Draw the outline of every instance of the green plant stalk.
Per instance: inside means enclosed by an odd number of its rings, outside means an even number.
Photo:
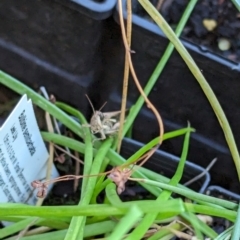
[[[239,154],[234,138],[232,131],[224,112],[221,107],[215,95],[210,86],[199,69],[191,56],[187,51],[181,42],[161,15],[155,8],[148,0],[138,0],[139,2],[152,18],[161,29],[168,38],[173,44],[183,59],[198,82],[206,96],[215,113],[222,128],[227,142],[233,158],[235,164],[239,179],[240,179],[240,165]]]
[[[220,209],[216,208],[205,206],[198,205],[190,203],[184,203],[185,207],[186,210],[193,213],[198,213],[205,214],[210,215],[208,214],[213,214],[213,216],[220,216],[225,217],[228,219],[233,220],[236,216],[236,212],[224,209],[218,210]],[[122,202],[116,192],[116,188],[114,184],[109,184],[106,188],[106,194],[107,198],[112,205],[118,207],[122,206]],[[214,239],[217,235],[216,233],[205,224],[201,222],[196,218],[195,217],[195,221],[198,221],[200,225],[199,228],[203,233],[207,233],[208,236]],[[163,237],[169,234],[169,230],[165,228],[163,228],[161,233],[159,232],[155,235],[159,237],[157,238],[153,237],[152,235],[151,239],[158,239]],[[160,219],[167,219],[170,217],[175,216],[173,215],[169,215],[169,211],[168,214],[166,212],[163,216],[163,213],[160,214]],[[126,204],[134,204],[136,203],[140,207],[139,203],[145,201],[133,201]],[[179,213],[182,215],[183,214],[184,216],[184,212]],[[179,229],[179,227],[177,224],[177,229]],[[175,214],[176,216],[177,211],[176,210]]]
[[[191,129],[189,127],[189,130],[185,135],[182,153],[181,156],[177,169],[173,177],[170,181],[169,184],[173,186],[176,186],[179,182],[181,180],[188,151],[189,146],[189,142]],[[141,239],[153,223],[157,216],[157,212],[156,214],[147,214],[143,219],[139,225],[131,232],[127,238],[127,239],[131,240],[137,239]],[[172,193],[172,192],[168,190],[164,190],[158,197],[155,202],[160,202],[164,200],[168,200]]]
[[[129,212],[123,217],[122,217],[120,221],[116,227],[108,238],[110,240],[119,240],[123,239],[124,235],[138,222],[140,218],[143,214],[142,212],[137,206],[133,205],[129,210]]]
[[[87,238],[103,234],[105,234],[112,231],[115,228],[116,224],[114,221],[102,221],[104,222],[95,223],[87,225],[86,226],[84,230],[84,238]],[[63,240],[66,234],[67,230],[60,230],[62,231],[57,231],[31,236],[22,237],[21,240],[44,240],[48,239],[53,240]],[[15,238],[11,240],[16,240]]]
[[[212,239],[215,239],[218,235],[214,230],[205,223],[201,221],[198,217],[191,212],[189,211],[188,213],[187,211],[185,215],[185,213],[181,214],[183,218],[184,218],[191,223],[191,222],[194,217],[194,221],[198,223],[196,224],[198,229],[202,231],[201,232],[207,236]]]
[[[73,217],[73,218],[69,227],[65,240],[73,240],[82,239],[83,235],[86,218],[87,217]],[[106,155],[112,144],[112,139],[107,139],[101,146],[99,149],[97,154],[94,159],[90,173],[92,175],[100,174],[99,173],[100,169],[103,160]],[[97,179],[96,177],[90,177],[88,181],[83,197],[80,201],[79,206],[85,206],[89,204],[93,194],[93,191],[95,187]]]
[[[8,236],[16,233],[20,231],[28,226],[32,225],[33,221],[34,222],[34,226],[37,221],[39,224],[39,220],[40,219],[36,218],[31,217],[33,218],[28,218],[24,220],[18,222],[9,226],[3,227],[5,228],[0,229],[0,236],[1,236],[0,238],[2,239]]]
[[[146,211],[150,213],[155,213],[161,211],[161,218],[163,219],[167,219],[171,217],[173,217],[179,214],[184,211],[185,211],[184,205],[182,199],[172,199],[168,201],[164,201],[158,202],[154,200],[141,200],[126,202],[122,202],[119,197],[116,191],[116,186],[113,184],[108,184],[106,188],[106,197],[109,203],[116,207],[121,208],[129,207],[127,208],[129,208],[135,205],[144,213],[146,213]]]
[[[178,185],[176,188],[165,183],[169,180],[167,178],[143,168],[139,168],[136,172],[133,173],[133,176],[137,178],[141,178],[139,183],[145,183],[144,187],[149,184],[159,187],[179,194],[191,199],[199,202],[202,201],[207,203],[211,203],[217,205],[231,209],[238,209],[238,204],[228,201],[201,194],[188,189],[182,185]],[[66,146],[74,150],[84,153],[85,145],[82,143],[73,139],[55,134],[46,132],[42,132],[43,138],[47,141],[51,141],[57,144]],[[110,159],[110,164],[115,165],[113,166],[118,166],[126,162],[120,155],[110,149],[106,156]],[[142,173],[146,173],[148,175],[153,175],[153,177],[157,179],[157,181],[147,180]],[[94,154],[96,154],[96,150],[94,150]],[[162,183],[158,182],[160,181],[165,181]]]
[[[183,225],[177,222],[175,223],[171,223],[170,227],[166,227],[160,228],[160,230],[155,233],[155,234],[148,238],[148,240],[157,240],[162,239],[160,240],[165,239],[169,240],[171,239],[176,235],[172,233],[170,229],[179,230],[177,231],[182,231],[186,228]]]
[[[127,214],[123,217],[122,217],[120,221],[115,228],[111,234],[108,238],[108,240],[120,240],[124,238],[124,235],[128,233],[131,229],[139,220],[143,214],[141,210],[135,205],[133,205],[129,210]]]
[[[46,226],[55,229],[64,229],[68,228],[68,224],[62,221],[58,220],[50,219],[52,220],[46,220],[42,218],[28,217],[30,218],[18,218],[18,219],[15,217],[1,217],[1,220],[8,221],[12,222],[14,220],[17,222],[1,229],[0,230],[0,236],[3,238],[9,236],[22,230],[31,225],[38,226]]]
[[[200,233],[202,233],[207,236],[211,239],[215,239],[218,235],[215,231],[204,222],[197,217],[196,215],[191,212],[187,211],[186,213],[183,213],[180,215],[194,226],[195,232],[200,231]],[[200,236],[197,238],[200,239]]]
[[[199,221],[195,215],[190,212],[186,212],[181,214],[184,219],[188,221],[193,226],[194,230],[194,234],[198,240],[203,240],[204,238],[202,233],[200,229],[201,229],[201,227],[199,223]],[[214,238],[216,236],[215,234]],[[209,236],[208,234],[207,236]]]
[[[236,221],[235,221],[233,229],[232,234],[231,240],[239,240],[240,238],[240,203],[238,209],[237,214]]]
[[[160,187],[160,188],[168,190],[173,192],[197,202],[205,202],[210,203],[221,206],[222,207],[235,210],[238,208],[238,204],[231,202],[226,200],[220,199],[202,194],[194,192],[194,191],[181,188],[169,185],[169,184],[158,182],[146,179],[136,179],[137,183],[141,181],[146,183],[149,184]],[[219,210],[221,210],[220,207]]]
[[[234,222],[236,218],[237,214],[236,211],[225,209],[217,208],[219,207],[206,206],[193,203],[184,203],[185,209],[190,212],[195,213],[201,214],[214,216],[228,219],[230,221]],[[158,216],[159,219],[162,219],[161,216]]]
[[[93,152],[92,137],[89,128],[85,127],[84,126],[83,130],[85,146],[84,155],[84,169],[83,174],[85,175],[89,175],[90,173],[91,168],[93,159]],[[87,121],[81,112],[80,112],[74,108],[64,103],[60,102],[56,102],[55,105],[64,111],[68,113],[73,116],[77,117],[82,125],[85,124],[87,124]],[[84,178],[82,182],[81,193],[81,198],[83,197],[86,190],[86,186],[88,181],[88,178]]]
[[[126,164],[129,164],[134,162],[145,153],[158,144],[159,140],[159,137],[154,138],[152,141],[145,145],[138,151],[127,160]],[[70,114],[79,118],[81,123],[84,124],[86,124],[87,123],[85,118],[84,117],[79,111],[64,103],[60,102],[56,102],[55,105],[62,109]],[[181,129],[169,132],[164,134],[163,139],[163,141],[168,139],[183,135],[190,129],[188,128],[183,128]],[[191,131],[193,132],[196,130],[192,128],[191,127]],[[111,152],[114,150],[110,150]]]
[[[62,219],[56,218],[52,218],[47,220],[43,218],[40,218],[39,222],[35,223],[35,225],[40,226],[46,226],[50,228],[59,229],[64,229],[68,228],[71,218],[60,218]],[[15,223],[28,219],[25,217],[21,217],[5,216],[1,216],[0,219],[0,221],[7,221]],[[2,230],[1,228],[0,230]]]
[[[85,144],[82,143],[73,139],[56,134],[52,134],[45,132],[41,132],[42,136],[45,141],[50,141],[60,145],[68,147],[73,150],[77,151],[81,153],[84,153],[85,149]],[[110,164],[113,166],[118,166],[124,163],[125,163],[125,159],[111,149],[110,149],[107,154],[107,156],[110,160]],[[153,187],[146,184],[143,184],[143,186],[153,194],[157,196],[158,196],[161,191],[159,188]],[[144,178],[146,176],[142,173],[138,172],[134,172],[133,176],[138,177]],[[93,151],[94,155],[96,155],[97,151],[95,148]]]
[[[92,164],[93,154],[93,150],[92,139],[91,134],[89,128],[83,128],[85,145],[84,156],[84,169],[83,174],[85,175],[89,175]],[[83,233],[83,229],[85,225],[86,218],[84,217],[75,217],[74,219],[73,217],[71,224],[70,224],[68,233],[70,232],[70,233],[79,231],[78,238],[82,240]],[[73,116],[77,117],[81,123],[82,124],[87,124],[87,122],[85,118],[80,112],[68,105],[60,102],[56,102],[55,105],[67,112]],[[81,189],[81,200],[83,199],[85,195],[88,182],[89,178],[83,178],[83,181]],[[79,205],[83,204],[80,200]],[[67,234],[66,239],[68,235],[68,234]],[[81,225],[79,224],[82,223]],[[80,228],[78,227],[81,226]],[[79,235],[81,234],[82,236]]]
[[[82,137],[82,133],[80,124],[79,124],[68,116],[68,115],[61,110],[49,101],[47,100],[39,94],[16,79],[7,74],[2,71],[0,71],[0,83],[11,89],[21,95],[25,94],[38,106],[49,113],[56,118],[75,133],[79,136]]]
[[[206,203],[210,203],[225,207],[231,209],[237,209],[238,205],[234,203],[228,201],[215,198],[194,192],[180,185],[181,186],[175,187],[169,186],[168,184],[160,183],[159,182],[161,175],[152,172],[153,176],[157,178],[158,182],[150,180],[149,179],[147,183],[153,184],[159,187],[168,189],[168,190],[181,194],[182,192],[183,196],[185,196],[191,199],[205,202]],[[84,152],[85,146],[84,144],[72,139],[62,136],[60,136],[56,134],[46,133],[42,133],[43,138],[48,141],[52,141],[56,143],[62,145],[66,144],[66,146],[72,149],[77,151]],[[124,163],[124,159],[120,156],[118,154],[114,154],[110,156],[108,156],[110,159],[113,158],[113,162],[111,159],[111,164],[114,165],[119,165],[123,163]],[[144,175],[141,175],[141,172],[145,172],[149,174],[150,171],[143,168],[141,168],[137,170],[139,171],[133,172],[133,176],[138,178],[144,178]],[[111,151],[111,149],[108,153],[108,155]],[[166,181],[165,177],[163,181]],[[149,184],[145,184],[144,187]],[[160,195],[156,193],[156,196]],[[147,182],[147,180],[144,180],[146,182]],[[143,181],[143,180],[143,179],[140,180]]]
[[[128,159],[124,165],[128,165],[133,163],[148,151],[154,147],[159,143],[159,137],[156,137],[148,143],[146,144],[142,147],[130,157]],[[173,136],[175,137],[186,134],[188,132],[192,132],[196,131],[192,128],[184,128],[182,129],[168,133],[165,133],[163,136],[163,141],[164,141],[173,137]]]
[[[240,1],[238,0],[232,0],[232,2],[238,10],[240,13]]]
[[[28,236],[21,237],[20,239],[23,240],[43,240],[47,239],[56,240],[64,240],[64,236],[66,235],[67,230],[65,229],[66,230],[61,230],[49,232],[42,233],[40,234],[36,234]],[[6,240],[16,240],[16,236],[12,236],[14,237],[7,238]]]
[[[106,189],[106,194],[107,198],[112,205],[117,206],[121,206],[122,202],[119,197],[119,196],[116,192],[116,186],[112,184],[109,184]],[[166,214],[160,213],[157,218],[162,220],[164,219],[168,219],[173,217],[177,215],[178,213],[177,211],[175,212],[170,213],[170,211],[166,212],[164,213]],[[158,239],[162,239],[163,236],[169,235],[169,233],[171,233],[168,229],[164,229],[166,230],[160,237],[162,238],[155,238]],[[177,223],[176,226],[172,226],[171,224],[171,228],[178,229],[179,229],[183,226]],[[173,236],[173,234],[170,234],[170,236]],[[133,204],[134,202],[135,201],[131,202]],[[181,212],[183,210],[182,208]]]
[[[10,203],[0,203],[0,216],[30,216],[43,217],[51,220],[52,216],[57,217],[87,216],[121,216],[127,213],[129,209],[133,204],[139,207],[143,213],[152,213],[156,212],[156,208],[159,213],[168,215],[169,212],[176,215],[185,210],[183,203],[181,199],[172,199],[168,201],[157,202],[154,200],[148,200],[124,202],[115,206],[112,206],[108,204],[96,204],[80,206],[79,205],[71,206],[41,206],[41,207],[22,204]]]
[[[93,150],[92,139],[91,134],[89,128],[84,127],[86,128],[83,128],[85,145],[84,154],[84,169],[83,174],[85,175],[89,175],[92,166],[93,156]],[[87,122],[84,116],[77,110],[66,104],[57,101],[56,106],[57,106],[72,115],[77,117],[81,123],[82,124],[87,124]],[[82,222],[81,228],[78,229],[79,233],[78,235],[79,239],[83,239],[83,233],[84,233],[83,229],[85,225],[86,218],[82,217],[77,217],[72,219],[72,223],[70,224],[69,231],[67,232],[77,231],[77,230],[79,226],[79,222]],[[83,178],[81,190],[81,200],[84,198],[85,194],[87,191],[87,189],[89,178]],[[80,200],[80,206],[82,203]],[[81,234],[82,236],[79,235]]]
[[[192,212],[186,211],[185,213],[181,213],[181,216],[186,220],[191,223],[192,226],[194,227],[196,235],[198,236],[197,239],[200,239],[202,237],[202,233],[209,237],[209,238],[214,239],[219,235],[210,227],[204,222],[202,221],[194,214]]]
[[[149,79],[144,89],[144,93],[148,96],[158,79],[163,70],[171,55],[174,49],[174,45],[171,43],[169,43],[164,53],[156,67]],[[131,109],[126,121],[125,126],[124,124],[123,136],[125,136],[129,129],[132,125],[135,119],[142,107],[144,103],[144,97],[140,96],[137,101]],[[178,24],[175,32],[178,37],[181,33],[184,28],[195,5],[197,1],[198,0],[191,0],[187,6]]]
[[[128,207],[120,209],[106,204],[100,204],[84,206],[40,206],[42,207],[33,206],[22,204],[17,204],[1,203],[0,206],[0,216],[36,216],[40,217],[51,218],[52,216],[57,217],[61,217],[84,216],[102,216],[121,215],[127,212],[127,208]]]
[[[0,72],[0,82],[14,91],[19,93],[20,94],[25,94],[25,93],[32,99],[33,103],[37,105],[43,109],[43,110],[51,112],[52,115],[58,119],[63,123],[76,134],[79,136],[82,136],[82,131],[80,131],[81,127],[80,124],[79,124],[54,105],[25,85],[21,83],[7,74],[1,71]],[[116,165],[118,165],[124,163],[124,160],[118,155],[114,154],[113,150],[108,151],[110,152],[108,153],[115,158],[111,161],[115,161],[116,157],[118,157],[118,161]],[[81,143],[77,142],[75,142],[76,146],[75,146],[74,150],[79,151],[79,149],[82,149],[81,153],[84,153],[85,147],[85,145]],[[146,188],[151,192],[156,195],[158,195],[159,191],[157,188],[151,188],[151,186],[145,185],[143,184],[145,188]],[[68,146],[67,142],[62,141],[58,139],[61,145],[61,141],[63,146]],[[143,177],[143,174],[139,175],[136,172],[135,176],[138,177]],[[174,134],[171,136],[174,137]],[[52,140],[50,137],[50,141]],[[71,142],[70,140],[70,144],[71,146]],[[114,163],[116,162],[112,162],[112,164]],[[59,137],[62,138],[62,136]],[[176,133],[177,135],[177,130]],[[54,142],[57,143],[59,142]]]
[[[42,136],[45,141],[50,141],[60,145],[68,147],[71,149],[79,152],[84,153],[85,149],[85,144],[70,138],[56,134],[46,133],[48,132],[42,132]],[[110,149],[107,154],[107,156],[110,160],[110,164],[113,166],[118,166],[122,164],[126,163],[126,160],[114,151]],[[147,172],[149,176],[150,172],[152,176],[157,176],[158,179],[162,179],[163,181],[167,181],[167,178],[143,168],[140,168],[140,169],[134,172],[132,176],[139,178],[143,178],[147,177],[142,173]],[[179,136],[186,133],[187,129],[188,128],[183,129],[164,134],[163,140],[173,137]],[[155,141],[158,141],[158,137],[139,150],[138,152],[140,156],[150,149],[152,148],[152,146],[156,145]],[[144,187],[149,191],[156,196],[160,195],[161,190],[158,188],[153,188],[149,185],[145,184],[143,184],[143,188]],[[96,154],[97,149],[94,149],[94,154]],[[130,157],[131,161],[134,159]]]
[[[106,188],[106,196],[110,204],[112,204],[114,206],[121,206],[122,202],[123,203],[119,196],[116,192],[116,186],[112,183],[111,183],[107,185]]]
[[[81,153],[84,153],[85,148],[84,144],[80,142],[70,138],[56,134],[46,133],[48,132],[42,132],[42,136],[45,141],[50,141],[60,145],[68,147],[73,150],[77,151]],[[133,176],[137,178],[146,178],[145,173],[153,178],[157,179],[159,181],[168,182],[167,178],[158,174],[147,169],[141,168],[140,168],[134,172]],[[110,160],[110,164],[113,166],[118,166],[122,164],[126,163],[126,160],[114,151],[111,148],[107,154],[107,156]],[[164,134],[164,139],[166,138],[167,139],[171,137],[178,136],[179,136],[186,133],[188,129],[186,128],[184,129],[183,129]],[[151,186],[147,184],[141,183],[140,184],[154,195],[158,197],[161,191],[159,188],[151,188]],[[138,151],[140,155],[144,154],[147,150],[152,148],[152,146],[156,145],[155,142],[159,140],[156,138],[149,143]],[[96,154],[97,149],[96,151],[94,148],[94,154]],[[185,188],[187,187],[181,186],[179,186]],[[131,160],[132,162],[132,158],[130,158]]]
[[[236,212],[230,210],[222,209],[221,208],[220,212],[218,208],[209,207],[207,206],[203,206],[191,203],[184,203],[186,210],[190,212],[191,213],[196,213],[214,216],[218,217],[225,218],[233,222],[236,217]],[[211,239],[216,239],[217,235],[211,228],[205,225],[200,224],[199,229],[201,229],[202,232],[206,233],[206,235],[211,237]],[[166,236],[170,231],[166,228],[159,229],[161,230],[149,238],[149,240],[153,240],[162,239],[162,237]],[[171,225],[171,228],[175,229],[180,230],[179,227],[183,226],[182,225],[178,226],[177,224],[176,226],[177,228],[174,227],[174,225]],[[185,219],[188,220],[190,219],[185,215]],[[184,215],[184,213],[181,213],[181,215]]]
[[[51,112],[52,115],[58,119],[63,123],[77,135],[82,137],[82,133],[80,124],[79,124],[67,115],[57,107],[35,92],[31,89],[14,78],[5,73],[1,71],[0,72],[0,83],[8,87],[14,91],[20,94],[25,94],[25,93],[30,97],[34,104],[35,104],[42,108],[43,110]],[[110,150],[109,153],[113,158],[111,159],[112,163],[112,164],[119,165],[125,162],[124,161],[124,160],[112,150]],[[150,186],[143,184],[143,186],[155,195],[157,196],[159,192],[159,190]],[[178,136],[178,132],[180,136],[181,134],[181,130],[175,132],[175,136],[173,131],[173,134],[171,137]],[[143,174],[139,175],[138,173],[135,173],[134,177],[141,177],[145,176]],[[81,145],[74,148],[74,150],[78,151],[78,149],[85,145]],[[63,142],[63,146],[68,146],[67,142]],[[82,153],[84,153],[84,148],[81,149],[83,149]],[[140,170],[144,172],[144,169]],[[50,141],[52,140],[50,137]],[[116,158],[117,162],[115,160]]]
[[[91,200],[91,204],[96,204],[97,202],[97,197],[100,193],[100,192],[104,190],[108,184],[112,182],[110,179],[107,179],[104,181],[105,176],[101,176],[98,181]]]

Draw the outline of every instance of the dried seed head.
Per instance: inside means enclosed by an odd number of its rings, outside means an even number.
[[[111,172],[108,176],[117,186],[117,190],[118,194],[121,194],[125,189],[125,184],[130,176],[131,176],[132,172],[133,171],[127,168],[121,169],[118,167],[114,168],[113,168]]]
[[[117,185],[117,193],[120,195],[125,189],[125,183],[121,182]]]
[[[38,190],[37,195],[38,198],[42,198],[46,197],[47,193],[47,186],[46,188],[42,188]]]
[[[108,179],[109,177],[115,184],[119,184],[122,180],[122,176],[120,171],[118,170],[120,169],[114,168],[113,167],[112,172],[108,175]]]
[[[43,187],[43,183],[40,181],[36,180],[32,182],[31,181],[31,186],[34,188],[39,188]]]
[[[46,196],[47,192],[48,185],[45,183],[41,182],[37,180],[36,180],[32,182],[31,185],[33,188],[38,189],[37,196],[37,197],[42,198]]]

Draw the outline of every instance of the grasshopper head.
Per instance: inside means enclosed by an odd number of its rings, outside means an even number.
[[[96,111],[93,115],[90,121],[91,129],[93,133],[96,133],[102,130],[103,129],[102,122],[104,118],[104,116],[100,111]]]

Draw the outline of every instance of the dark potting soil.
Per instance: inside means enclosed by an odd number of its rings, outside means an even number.
[[[235,62],[240,62],[240,13],[232,3],[230,0],[199,0],[194,9],[183,31],[181,36],[183,39],[200,45],[215,53]],[[155,7],[159,8],[160,12],[173,29],[176,27],[189,1],[190,0],[151,0]],[[146,13],[141,6],[135,4],[133,7],[139,15],[146,16]],[[230,46],[228,50],[219,50],[219,43],[224,43]],[[212,24],[217,25],[212,30],[208,30],[204,24],[210,25]]]

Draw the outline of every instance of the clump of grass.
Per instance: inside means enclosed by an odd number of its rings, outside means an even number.
[[[32,226],[36,228],[24,232],[21,239],[31,240],[38,239],[62,239],[69,240],[80,239],[102,235],[109,239],[140,239],[146,237],[150,239],[170,239],[175,235],[188,238],[185,229],[189,229],[198,239],[202,239],[206,236],[212,239],[223,239],[232,231],[233,239],[239,239],[239,232],[237,228],[230,227],[225,233],[218,236],[198,214],[225,218],[233,223],[236,221],[236,226],[240,219],[239,215],[238,204],[228,201],[204,195],[193,191],[179,184],[181,179],[188,151],[190,134],[195,130],[188,126],[183,129],[167,133],[160,132],[158,136],[135,153],[129,159],[125,159],[115,151],[117,144],[112,137],[101,142],[96,140],[93,144],[90,129],[82,126],[88,124],[84,116],[77,109],[60,102],[52,103],[16,79],[0,71],[0,82],[20,94],[26,94],[38,106],[62,123],[74,134],[82,139],[81,141],[51,132],[42,132],[43,139],[53,145],[58,145],[66,147],[83,155],[84,159],[83,175],[71,177],[75,179],[83,178],[79,204],[75,206],[33,206],[17,203],[0,203],[0,220],[10,221],[15,223],[0,230],[1,238],[8,237]],[[223,128],[225,135],[234,158],[238,172],[240,172],[238,154],[236,146],[229,126],[224,114],[213,93],[190,56],[180,42],[178,38],[197,0],[191,0],[176,30],[176,35],[151,4],[146,0],[138,0],[159,25],[172,42],[168,46],[164,55],[157,66],[142,94],[130,111],[123,128],[122,137],[126,134],[145,101],[153,86],[163,69],[175,46],[184,59],[203,89],[214,109]],[[159,174],[134,165],[139,159],[146,159],[155,147],[161,142],[177,136],[185,135],[180,161],[172,179],[167,179]],[[121,181],[136,181],[156,197],[156,200],[143,200],[122,202],[118,194],[119,182],[113,178],[105,179],[106,174],[116,177],[117,173],[112,171],[105,171],[108,164],[122,173],[127,169],[127,173]],[[171,193],[176,193],[191,200],[185,203],[182,198],[173,198]],[[104,202],[96,203],[97,196],[104,190]],[[127,67],[131,65],[131,57],[126,51]],[[67,180],[67,176],[56,180]],[[72,116],[76,117],[78,121],[73,120]],[[114,179],[115,185],[110,181]],[[125,187],[121,185],[121,191]],[[130,34],[128,30],[128,40]],[[13,237],[7,239],[17,239]],[[125,43],[130,44],[129,40]]]

